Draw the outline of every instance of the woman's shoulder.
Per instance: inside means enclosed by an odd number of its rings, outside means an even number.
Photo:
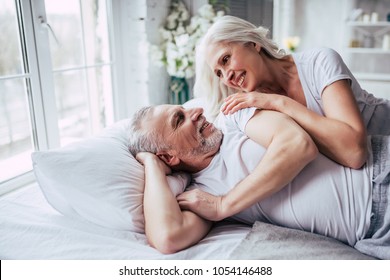
[[[321,57],[336,56],[340,56],[340,55],[335,49],[327,47],[316,47],[318,48],[313,48],[302,51],[301,53],[306,56]]]
[[[300,62],[319,66],[319,67],[324,65],[337,63],[341,61],[342,59],[341,55],[335,50],[331,48],[327,47],[317,47],[319,48],[314,48],[305,50],[299,53],[293,54],[294,59],[296,62]]]

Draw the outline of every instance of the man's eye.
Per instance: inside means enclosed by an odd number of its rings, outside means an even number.
[[[180,124],[185,118],[184,119],[184,114],[179,114],[177,118],[177,124]]]

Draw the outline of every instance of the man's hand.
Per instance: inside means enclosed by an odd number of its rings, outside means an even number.
[[[149,164],[155,164],[157,165],[159,169],[164,171],[165,175],[168,175],[172,173],[172,172],[169,166],[168,166],[154,154],[153,153],[145,152],[141,152],[136,155],[136,159],[143,165],[146,167]]]
[[[215,196],[200,190],[201,189],[196,189],[184,192],[177,197],[177,200],[181,209],[188,210],[193,212],[203,218],[212,221],[218,221],[223,219],[222,208],[222,198],[224,197],[219,196]]]

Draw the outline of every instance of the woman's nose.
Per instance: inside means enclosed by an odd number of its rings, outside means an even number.
[[[223,82],[226,84],[230,84],[232,80],[233,76],[233,71],[230,71],[224,70],[223,75]]]

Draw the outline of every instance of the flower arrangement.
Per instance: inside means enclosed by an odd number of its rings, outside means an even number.
[[[203,5],[198,11],[198,15],[191,17],[182,0],[172,0],[169,13],[166,19],[164,26],[159,29],[163,42],[159,45],[151,45],[151,52],[152,58],[157,64],[165,66],[169,75],[173,77],[184,78],[188,79],[194,77],[195,73],[195,48],[198,41],[217,18],[224,15],[224,11],[215,12],[213,6],[209,4]]]
[[[300,41],[300,37],[296,36],[292,37],[288,37],[283,40],[284,45],[290,52],[294,52],[297,48],[299,45]]]

